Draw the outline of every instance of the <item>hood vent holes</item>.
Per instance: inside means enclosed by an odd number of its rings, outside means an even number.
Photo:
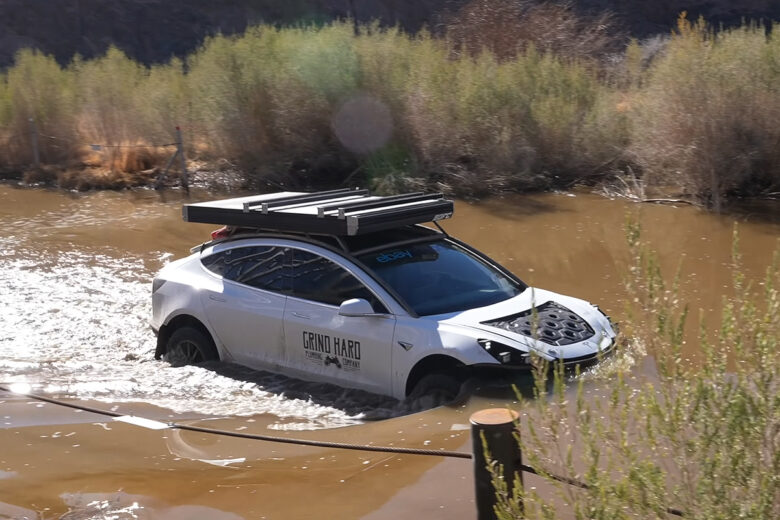
[[[533,321],[537,321],[538,325],[536,333],[539,340],[551,345],[562,346],[584,341],[595,335],[594,331],[586,321],[566,307],[554,302],[547,302],[535,308],[535,317],[533,308],[520,313],[493,320],[482,322],[482,324],[491,326],[532,337]]]

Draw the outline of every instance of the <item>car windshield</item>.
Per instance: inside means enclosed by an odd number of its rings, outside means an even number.
[[[394,247],[361,255],[357,257],[394,289],[419,316],[435,315],[481,307],[509,299],[521,293],[527,286],[510,278],[494,267],[459,245],[446,241]]]

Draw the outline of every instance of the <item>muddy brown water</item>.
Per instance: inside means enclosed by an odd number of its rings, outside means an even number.
[[[0,384],[24,384],[33,391],[131,415],[244,432],[271,433],[322,440],[469,451],[468,416],[477,409],[514,403],[510,392],[480,389],[465,404],[409,414],[411,404],[326,385],[317,385],[227,365],[173,368],[153,359],[154,338],[148,327],[151,277],[164,263],[187,254],[189,247],[206,239],[213,226],[183,223],[180,216],[181,194],[144,191],[77,194],[0,185],[0,227],[5,235],[0,252]],[[286,518],[474,518],[471,463],[465,460],[300,447],[169,430],[151,430],[10,394],[0,393],[0,518],[60,519],[127,518]],[[508,197],[479,203],[457,202],[455,217],[444,225],[450,233],[476,246],[533,285],[588,299],[620,321],[626,296],[622,280],[628,256],[623,229],[627,212],[639,212],[647,239],[659,253],[663,267],[673,271],[681,260],[685,298],[706,314],[718,308],[723,287],[728,285],[732,228],[737,220],[747,278],[760,279],[780,236],[780,206],[776,203],[754,204],[728,216],[717,216],[691,207],[643,206],[584,193]],[[195,201],[215,197],[204,193],[193,193]]]

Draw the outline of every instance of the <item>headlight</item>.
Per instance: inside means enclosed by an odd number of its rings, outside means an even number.
[[[530,356],[516,349],[495,341],[487,339],[478,339],[477,341],[479,345],[495,359],[501,363],[507,365],[524,365],[530,363]]]

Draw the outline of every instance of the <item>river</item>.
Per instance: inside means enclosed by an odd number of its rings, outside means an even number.
[[[468,450],[468,415],[476,409],[514,403],[506,393],[478,392],[464,406],[444,407],[409,415],[409,404],[332,386],[308,383],[228,365],[174,368],[153,359],[155,339],[149,327],[151,278],[165,263],[187,254],[190,247],[207,239],[214,226],[183,223],[181,216],[182,194],[148,191],[74,193],[0,185],[0,225],[5,235],[0,254],[0,384],[27,384],[32,391],[155,419],[183,421],[239,431],[274,432],[326,440]],[[0,396],[3,424],[0,433],[0,518],[194,518],[306,518],[315,507],[319,518],[395,518],[399,515],[473,518],[470,465],[461,461],[273,445],[174,431],[158,433],[7,394]],[[683,297],[706,316],[718,308],[723,288],[728,285],[733,223],[739,222],[740,244],[748,279],[759,280],[780,238],[780,205],[776,202],[746,206],[731,215],[715,215],[695,208],[639,204],[580,192],[499,198],[477,203],[457,202],[454,218],[444,223],[445,230],[488,254],[532,285],[598,302],[617,322],[625,317],[623,275],[629,258],[623,228],[628,213],[640,217],[646,239],[658,253],[668,273],[681,264]],[[206,200],[215,196],[195,190],[190,200]]]

